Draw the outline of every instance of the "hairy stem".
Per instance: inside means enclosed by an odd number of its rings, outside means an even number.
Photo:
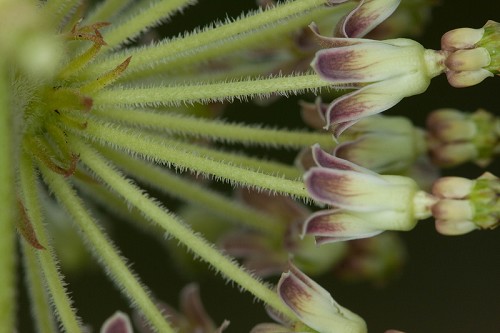
[[[110,46],[109,50],[114,47],[129,40],[132,40],[144,31],[157,25],[162,21],[164,21],[178,11],[182,11],[185,7],[196,2],[193,0],[159,0],[152,3],[146,8],[143,8],[146,6],[139,7],[142,8],[128,17],[122,20],[117,24],[112,26],[105,34],[106,43]]]
[[[92,140],[156,161],[160,161],[169,164],[171,163],[181,168],[187,168],[195,172],[199,172],[248,187],[256,187],[268,190],[272,192],[276,192],[293,196],[308,200],[309,196],[302,181],[296,181],[282,178],[228,164],[201,156],[192,152],[192,145],[187,145],[189,150],[166,144],[165,141],[153,136],[145,134],[141,131],[137,131],[130,129],[119,128],[115,125],[100,124],[93,122],[88,124],[88,126],[85,131],[76,131],[68,127],[69,132],[74,132],[78,135],[82,135]]]
[[[133,71],[135,67],[151,64],[176,54],[201,47],[205,45],[209,45],[224,39],[228,39],[249,31],[261,28],[268,25],[276,25],[285,19],[295,15],[301,15],[311,9],[324,5],[328,1],[324,0],[298,0],[294,1],[290,1],[263,12],[257,11],[254,13],[219,26],[202,30],[203,31],[193,33],[182,38],[178,38],[164,42],[158,45],[127,50],[120,52],[97,63],[91,66],[88,70],[89,75],[94,75],[105,70],[120,59],[133,55],[135,61],[130,64],[129,70]]]
[[[315,74],[308,74],[304,75],[276,77],[257,79],[249,79],[231,82],[219,82],[204,84],[180,85],[165,87],[135,88],[119,88],[103,90],[95,94],[94,99],[94,106],[99,107],[113,105],[177,105],[181,103],[189,103],[198,102],[202,103],[213,102],[231,101],[235,99],[245,99],[256,96],[267,97],[272,94],[279,94],[283,95],[294,94],[308,90],[316,90],[323,87],[328,87],[332,85],[331,82],[326,81]]]
[[[243,124],[231,124],[203,118],[195,117],[188,117],[173,113],[165,113],[137,111],[130,109],[108,109],[96,111],[95,113],[114,120],[127,123],[132,125],[153,128],[175,133],[182,133],[191,136],[208,138],[215,141],[236,142],[247,144],[254,144],[268,146],[299,148],[311,146],[317,143],[324,147],[333,146],[333,142],[331,134],[312,132],[282,130],[262,128],[254,126],[253,127]]]
[[[250,169],[264,173],[295,180],[302,176],[302,172],[296,167],[282,163],[269,160],[265,160],[237,153],[220,150],[193,143],[176,140],[166,137],[163,135],[157,135],[153,134],[148,135],[151,139],[161,141],[164,145],[168,145],[178,150],[188,151],[189,153],[204,157],[212,160],[246,169]],[[96,126],[113,126],[113,123],[97,122]],[[136,129],[130,128],[124,128],[125,131],[130,130],[138,134],[140,133]],[[88,119],[88,124],[91,123],[92,119]]]
[[[83,144],[78,140],[72,141],[75,150],[80,152],[82,161],[100,178],[117,193],[142,212],[149,219],[153,222],[159,225],[169,234],[176,238],[182,243],[191,251],[229,278],[267,304],[294,321],[295,315],[283,303],[275,292],[248,273],[241,267],[229,258],[220,253],[217,249],[195,233],[187,226],[168,213],[158,204],[149,198],[137,187],[115,170],[103,159],[87,146]]]
[[[158,332],[173,333],[174,331],[166,320],[149,295],[149,293],[142,285],[136,276],[131,271],[120,254],[96,224],[79,198],[65,179],[44,167],[42,167],[42,171],[44,178],[60,203],[64,206],[73,217],[83,235],[92,253],[107,273],[120,288],[123,293],[135,307],[139,310]]]
[[[72,303],[65,288],[63,278],[58,268],[58,264],[52,247],[49,241],[43,222],[43,218],[38,193],[37,179],[33,163],[30,157],[24,152],[20,162],[21,184],[23,199],[29,219],[33,227],[37,240],[46,249],[42,250],[36,250],[36,255],[38,259],[38,269],[42,271],[44,279],[60,322],[67,332],[82,332],[82,325],[73,308]]]
[[[353,3],[347,3],[330,8],[318,7],[310,11],[303,12],[300,16],[293,17],[286,20],[275,25],[264,26],[259,29],[230,38],[204,45],[203,47],[193,51],[174,54],[161,59],[162,60],[153,66],[149,63],[142,66],[135,67],[128,71],[121,79],[127,81],[150,76],[156,73],[166,73],[170,70],[177,70],[180,68],[190,71],[194,70],[199,72],[203,72],[204,66],[209,60],[222,56],[226,56],[229,68],[240,66],[240,62],[233,63],[231,56],[234,54],[239,55],[242,50],[279,50],[280,48],[293,50],[297,45],[290,45],[294,40],[290,37],[291,33],[305,27],[312,22],[318,20],[327,15],[331,17],[331,20],[335,20],[332,14],[339,13],[337,20],[349,10],[353,8]]]
[[[34,318],[34,325],[37,332],[57,332],[57,328],[51,308],[48,306],[49,302],[49,298],[47,292],[44,287],[44,282],[42,272],[39,268],[35,249],[24,240],[21,242],[25,274],[25,282],[28,288],[30,299],[32,317]]]
[[[97,5],[83,20],[82,25],[95,23],[96,22],[104,22],[108,21],[123,10],[125,8],[135,1],[133,0],[106,0]]]
[[[200,185],[196,182],[174,174],[165,169],[140,160],[135,159],[124,154],[109,149],[105,149],[105,156],[114,162],[130,175],[153,186],[162,191],[166,191],[171,195],[187,202],[202,206],[207,209],[214,212],[225,219],[229,219],[261,231],[273,234],[277,234],[281,232],[282,227],[273,217],[258,211],[235,200],[230,199],[218,193]]]

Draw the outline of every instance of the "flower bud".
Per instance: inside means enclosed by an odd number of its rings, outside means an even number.
[[[461,199],[467,197],[470,193],[474,185],[474,181],[465,178],[457,177],[442,177],[434,183],[433,190],[433,194],[440,198]]]
[[[372,237],[386,230],[412,230],[418,220],[431,216],[430,208],[436,202],[433,197],[419,189],[418,185],[411,179],[407,177],[390,175],[382,176],[344,160],[327,154],[315,145],[313,151],[317,163],[320,167],[311,168],[305,173],[304,178],[307,189],[312,198],[336,208],[317,212],[311,215],[304,225],[304,234],[315,236],[316,242],[321,244],[325,243]]]
[[[406,250],[404,245],[398,234],[393,232],[386,232],[375,237],[355,240],[348,242],[348,253],[344,260],[336,268],[334,272],[336,276],[349,281],[369,281],[379,286],[383,285],[400,272],[406,258]]]
[[[335,156],[342,158],[378,173],[387,174],[397,174],[409,170],[415,162],[425,151],[425,143],[424,136],[421,130],[416,128],[407,118],[401,117],[389,117],[378,115],[367,118],[361,120],[350,128],[345,135],[339,140],[341,144],[337,146],[334,152]]]
[[[442,36],[441,41],[441,49],[448,51],[453,51],[461,49],[469,49],[473,47],[480,41],[484,34],[484,28],[477,29],[467,28],[459,28],[447,32]]]
[[[473,113],[469,114],[452,109],[440,109],[431,113],[427,120],[427,144],[430,155],[434,163],[442,167],[449,167],[458,165],[467,161],[472,161],[481,166],[486,166],[490,162],[497,151],[500,143],[500,121],[492,114],[486,111],[480,109]]]
[[[498,75],[500,71],[500,58],[498,55],[498,49],[500,45],[500,27],[499,23],[489,20],[482,29],[461,28],[450,31],[443,35],[441,42],[442,50],[448,54],[445,61],[447,78],[450,84],[455,87],[468,87],[479,83],[488,77]]]
[[[447,235],[459,235],[467,233],[476,229],[492,229],[498,226],[500,217],[500,180],[496,177],[489,173],[485,173],[476,180],[470,180],[459,177],[445,177],[437,181],[434,186],[432,191],[434,196],[438,198],[438,202],[432,206],[432,214],[436,220],[436,228],[438,232]]]

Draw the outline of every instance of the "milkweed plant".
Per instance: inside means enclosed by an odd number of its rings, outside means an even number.
[[[292,332],[367,333],[370,322],[335,301],[335,292],[315,283],[315,278],[331,271],[338,279],[381,282],[398,270],[405,258],[405,249],[396,231],[411,231],[420,220],[433,219],[437,233],[450,236],[497,228],[500,214],[500,180],[490,171],[470,179],[440,174],[440,170],[471,162],[485,169],[500,152],[500,118],[477,101],[477,111],[469,112],[440,105],[428,113],[427,123],[420,128],[405,117],[381,115],[405,98],[424,93],[436,76],[444,76],[452,87],[467,89],[500,74],[500,24],[487,18],[483,27],[462,27],[443,33],[439,50],[429,49],[411,38],[424,29],[435,0],[321,0],[257,1],[253,11],[165,38],[159,28],[179,14],[189,21],[189,9],[197,0],[100,0],[1,0],[0,5],[0,279],[0,332],[15,333],[19,319],[19,287],[28,293],[33,329],[38,332],[231,332],[231,318],[216,323],[208,314],[217,301],[201,300],[197,283],[188,284],[180,293],[180,308],[171,307],[146,285],[114,243],[110,219],[126,221],[164,245],[179,271],[204,263],[217,276],[255,297],[254,307],[265,308],[270,317],[267,323],[254,322],[253,333]],[[130,306],[105,315],[106,321],[90,324],[72,303],[72,285],[65,282],[65,267],[87,266],[83,246],[128,302]],[[299,94],[301,100],[286,111],[302,117],[302,129],[268,124],[266,116],[252,121],[227,121],[225,110],[247,104],[241,113],[264,107],[269,115],[281,105],[278,100]],[[282,151],[296,155],[294,159],[279,158]],[[106,301],[95,294],[95,303]]]

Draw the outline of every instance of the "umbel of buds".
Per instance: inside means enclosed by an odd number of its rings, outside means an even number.
[[[447,68],[446,73],[449,82],[452,86],[459,87],[468,87],[479,83],[486,78],[499,74],[500,70],[500,58],[497,51],[500,45],[500,24],[490,20],[480,29],[463,28],[452,30],[443,35],[441,42],[442,51],[450,52],[445,62]]]
[[[427,144],[433,163],[441,167],[452,167],[468,161],[472,161],[482,167],[487,166],[493,158],[500,150],[500,120],[491,113],[481,109],[478,110],[473,113],[467,113],[452,109],[439,109],[432,112],[427,119]]]
[[[477,229],[493,229],[499,225],[500,217],[500,179],[490,173],[486,173],[475,180],[470,180],[459,177],[443,177],[434,184],[432,192],[439,200],[432,208],[432,212],[436,222],[436,228],[438,232],[447,235],[461,235]]]

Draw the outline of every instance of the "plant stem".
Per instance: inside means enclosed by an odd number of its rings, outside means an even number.
[[[142,285],[135,275],[130,270],[120,254],[114,247],[111,242],[102,232],[94,220],[89,214],[81,201],[66,180],[61,176],[51,171],[41,164],[42,173],[47,183],[59,201],[73,217],[86,240],[87,245],[96,259],[129,300],[131,304],[137,308],[153,326],[159,332],[174,333],[174,331],[166,320],[149,295],[150,294]]]
[[[303,27],[327,14],[332,14],[332,8],[327,8],[318,7],[313,10],[296,17],[291,18],[279,24],[269,27],[264,27],[257,31],[252,31],[242,35],[229,39],[206,45],[195,52],[176,54],[152,66],[149,63],[145,66],[133,68],[124,74],[121,80],[128,81],[140,78],[147,77],[156,73],[164,73],[181,68],[192,68],[196,71],[204,73],[204,68],[198,64],[204,64],[210,60],[222,59],[227,58],[228,63],[228,67],[236,67],[240,65],[239,63],[231,63],[231,55],[239,55],[242,50],[271,51],[291,49],[295,49],[297,46],[286,45],[286,42],[290,43],[293,39],[287,36]],[[336,12],[343,13],[347,13],[352,7],[353,3],[348,3],[333,7]]]
[[[215,149],[215,148],[203,146],[198,144],[177,140],[160,135],[152,134],[148,136],[154,140],[161,141],[164,145],[168,145],[178,150],[182,150],[200,156],[229,165],[237,166],[241,168],[248,169],[272,175],[294,180],[298,179],[302,176],[302,172],[296,167],[278,162],[261,159],[237,153],[233,153]],[[97,126],[113,126],[113,122],[98,122]],[[91,122],[93,119],[88,119],[87,124]],[[130,130],[135,131],[135,129],[129,128]]]
[[[315,74],[307,74],[306,75],[275,77],[259,79],[249,79],[240,81],[228,82],[219,82],[204,84],[179,85],[167,87],[133,88],[119,88],[103,90],[96,93],[94,97],[94,106],[99,107],[110,105],[177,105],[181,103],[190,103],[197,102],[204,103],[213,102],[232,101],[236,98],[245,100],[254,96],[267,97],[274,93],[283,95],[294,94],[308,90],[316,90],[323,87],[331,87],[332,83],[324,80]]]
[[[115,55],[107,57],[88,68],[89,75],[95,75],[104,71],[118,61],[132,55],[135,60],[129,65],[129,70],[133,70],[136,67],[154,63],[173,55],[190,50],[198,48],[205,45],[209,45],[221,40],[234,37],[246,32],[262,28],[263,26],[279,24],[283,20],[292,16],[300,15],[314,8],[324,5],[327,0],[297,0],[288,2],[265,11],[256,11],[256,12],[214,28],[209,28],[189,35],[164,42],[154,46],[144,47],[117,52]]]
[[[62,276],[58,269],[58,264],[52,247],[50,243],[43,224],[43,217],[37,191],[38,189],[34,166],[30,157],[24,152],[21,157],[20,170],[20,176],[22,192],[23,196],[22,200],[26,208],[27,213],[38,242],[44,246],[45,250],[36,250],[36,255],[38,259],[38,269],[43,272],[44,279],[56,311],[56,313],[62,325],[67,332],[82,332],[82,325],[73,308],[72,303],[65,288]]]
[[[164,139],[162,140],[150,135],[146,134],[142,131],[136,131],[131,129],[119,128],[113,124],[102,124],[94,122],[89,122],[88,127],[83,131],[78,131],[68,127],[68,131],[95,141],[141,156],[154,161],[159,161],[169,164],[171,163],[181,168],[187,168],[195,172],[199,172],[245,186],[262,188],[272,192],[276,192],[293,196],[308,200],[309,196],[302,181],[295,181],[278,177],[228,164],[201,156],[192,151],[192,145],[187,145],[185,149],[166,144]]]
[[[187,6],[193,3],[193,0],[157,0],[157,1],[150,3],[148,7],[144,8],[145,6],[139,7],[133,14],[116,24],[111,26],[105,33],[105,40],[109,47],[108,51],[117,46],[130,40],[132,40],[142,32],[155,26],[160,24],[160,22],[165,21],[177,11],[181,11]]]
[[[333,146],[333,141],[330,134],[315,132],[296,131],[269,129],[241,124],[231,124],[203,118],[195,117],[188,117],[174,113],[162,112],[163,113],[138,111],[131,109],[106,109],[104,110],[97,110],[93,113],[99,115],[121,122],[124,122],[138,126],[153,128],[175,133],[183,133],[191,136],[208,138],[215,141],[238,142],[246,144],[256,144],[266,146],[300,148],[315,145],[313,144],[318,143],[323,147]]]
[[[348,2],[331,8],[323,7],[317,7],[309,11],[305,11],[299,15],[289,18],[277,24],[260,27],[259,30],[255,30],[226,39],[204,45],[194,51],[171,54],[167,57],[163,57],[156,65],[151,66],[151,62],[129,69],[120,80],[127,81],[150,76],[156,73],[165,73],[171,70],[177,70],[181,68],[203,72],[203,65],[212,59],[223,56],[227,59],[229,68],[239,66],[239,63],[232,63],[230,55],[237,55],[241,54],[241,50],[277,50],[281,48],[295,49],[297,45],[286,45],[292,43],[293,39],[290,37],[293,32],[305,27],[312,22],[319,20],[328,15],[334,20],[333,14],[339,12],[338,19],[349,10],[353,8],[353,3]]]
[[[49,298],[45,289],[42,272],[39,268],[35,251],[32,246],[22,239],[21,244],[22,249],[25,274],[25,282],[28,288],[30,299],[32,317],[34,318],[34,325],[37,332],[57,332],[57,328],[51,308],[48,306],[49,302]]]
[[[16,308],[15,285],[15,236],[14,219],[15,219],[13,207],[16,207],[15,200],[15,191],[13,169],[12,125],[8,75],[3,62],[0,58],[0,147],[2,147],[2,152],[0,155],[0,324],[0,333],[10,333],[14,331],[15,313]]]
[[[282,225],[276,222],[275,218],[251,208],[238,201],[230,199],[218,193],[200,185],[196,182],[174,174],[164,168],[156,166],[146,162],[132,158],[127,155],[109,149],[105,149],[105,156],[121,167],[128,174],[139,180],[144,181],[162,191],[167,192],[171,195],[185,201],[190,202],[196,205],[200,205],[224,218],[270,234],[280,234],[282,231]]]
[[[187,226],[168,213],[153,200],[149,198],[137,187],[115,170],[102,158],[91,149],[77,139],[71,141],[75,151],[79,151],[81,159],[90,169],[110,187],[132,205],[141,211],[149,219],[163,228],[166,232],[174,237],[184,244],[187,248],[208,263],[213,267],[264,302],[294,321],[296,317],[291,310],[286,307],[275,292],[248,273],[231,259],[223,255],[212,245],[196,234]]]
[[[86,16],[83,20],[82,25],[95,23],[98,22],[109,22],[113,17],[119,13],[125,8],[129,6],[135,0],[106,0],[96,5],[95,9],[94,9],[88,14]]]

